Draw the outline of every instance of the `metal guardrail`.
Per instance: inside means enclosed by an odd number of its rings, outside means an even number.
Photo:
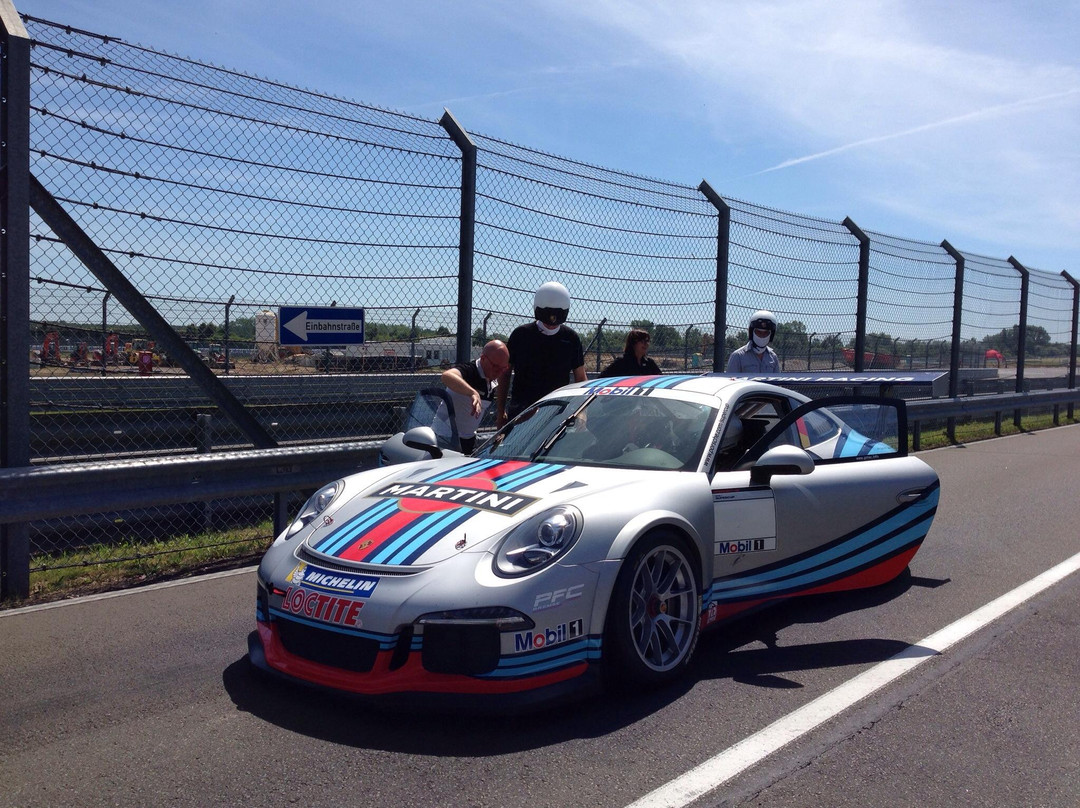
[[[1017,413],[1034,408],[1055,407],[1054,422],[1058,422],[1057,407],[1068,405],[1071,418],[1073,406],[1080,401],[1080,389],[1066,389],[940,399],[907,401],[907,409],[912,449],[920,449],[921,422],[989,414],[995,415],[995,433],[1000,435],[1002,414],[1009,412]]]
[[[308,445],[271,449],[249,450],[160,458],[103,461],[0,470],[0,525],[62,517],[258,495],[278,495],[315,488],[331,480],[374,465],[381,440],[317,446]],[[286,526],[287,514],[275,513],[275,534]]]
[[[417,390],[439,383],[441,368],[430,372],[386,374],[323,374],[235,375],[221,378],[221,382],[238,399],[247,404],[318,403],[324,401],[366,401],[391,395],[411,401]],[[213,405],[193,380],[181,375],[158,375],[147,377],[130,374],[102,376],[85,373],[76,375],[30,378],[28,390],[30,401],[37,406],[75,407],[86,408],[90,402],[96,408],[125,407],[173,407],[193,405],[202,402]]]
[[[286,494],[315,488],[335,478],[375,466],[381,440],[317,446],[308,445],[270,449],[236,451],[151,459],[118,460],[6,469],[0,469],[0,524],[21,524],[39,520],[256,495],[276,495],[274,535],[287,526]],[[1080,389],[1057,390],[957,398],[907,401],[908,421],[917,437],[920,422],[976,415],[997,414],[1033,409],[1080,403]],[[0,570],[15,581],[28,579],[29,570]]]
[[[907,401],[907,407],[909,423],[931,420],[977,415],[993,414],[1044,407],[1080,403],[1080,388],[977,396]]]

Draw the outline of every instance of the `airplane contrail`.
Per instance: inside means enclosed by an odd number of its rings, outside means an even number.
[[[755,176],[779,170],[853,149],[859,147],[902,137],[982,117],[1015,111],[1021,108],[1080,94],[1080,88],[1073,88],[1065,91],[990,107],[956,116],[889,134],[864,139],[810,155],[786,160],[776,165],[748,175]]]

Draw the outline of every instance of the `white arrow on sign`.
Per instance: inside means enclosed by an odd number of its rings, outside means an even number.
[[[308,318],[308,312],[305,310],[288,322],[284,324],[284,328],[306,341],[310,333],[327,334],[347,333],[354,334],[362,330],[362,322],[355,319],[323,318]]]

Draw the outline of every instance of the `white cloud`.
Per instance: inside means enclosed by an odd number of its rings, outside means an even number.
[[[637,0],[602,0],[590,3],[552,0],[553,8],[630,40],[635,48],[660,56],[683,73],[686,96],[701,95],[719,138],[739,160],[727,176],[739,178],[740,197],[753,199],[754,184],[745,178],[771,173],[803,176],[811,162],[839,175],[833,182],[851,193],[843,209],[879,209],[990,243],[1020,239],[1075,250],[1080,244],[1080,185],[1075,182],[1080,163],[1080,68],[1074,48],[1077,16],[1042,6],[987,2],[849,2]],[[756,148],[749,140],[768,138]],[[814,179],[829,182],[820,171]]]

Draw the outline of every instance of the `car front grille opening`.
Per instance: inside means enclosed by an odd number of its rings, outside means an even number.
[[[276,624],[282,644],[290,654],[318,663],[355,672],[368,672],[373,668],[380,644],[375,640],[363,638],[323,629],[287,619],[278,619]]]

